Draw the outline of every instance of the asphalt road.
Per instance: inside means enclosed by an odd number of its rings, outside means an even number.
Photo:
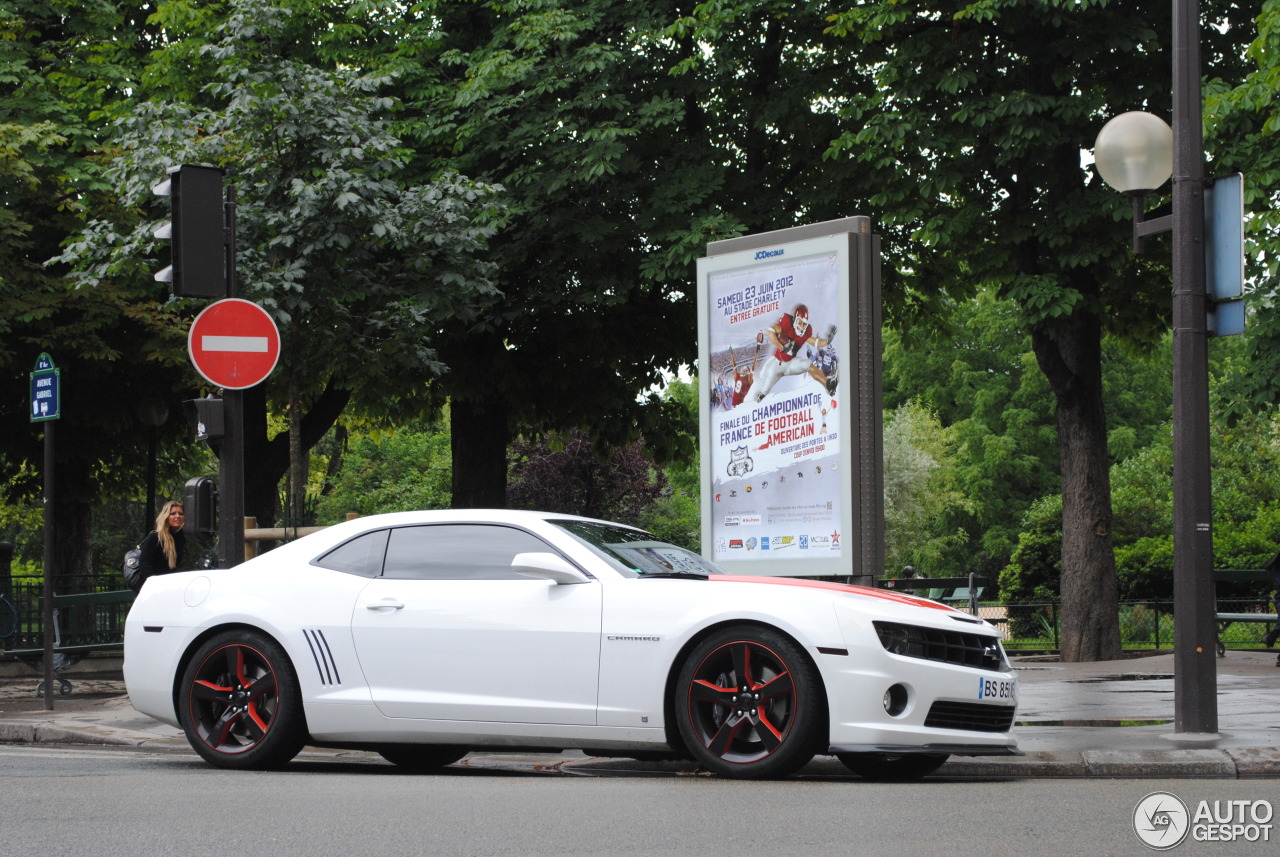
[[[46,855],[74,857],[223,857],[236,853],[312,857],[366,855],[618,857],[764,854],[772,857],[881,854],[926,856],[1151,855],[1134,830],[1134,809],[1151,792],[1169,791],[1193,808],[1199,801],[1264,800],[1280,806],[1280,784],[1273,780],[940,780],[898,785],[874,784],[849,777],[803,778],[779,782],[738,782],[695,776],[658,776],[635,773],[598,777],[457,768],[431,776],[412,776],[374,760],[304,757],[279,773],[237,773],[211,769],[190,753],[0,744],[0,857]],[[1275,836],[1266,842],[1184,842],[1169,854],[1239,857],[1277,853]]]

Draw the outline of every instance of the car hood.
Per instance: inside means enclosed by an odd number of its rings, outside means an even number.
[[[708,580],[714,582],[728,582],[791,586],[812,589],[819,589],[895,603],[935,609],[950,613],[959,612],[947,605],[926,599],[899,593],[862,586],[825,581],[818,581],[800,578],[791,578],[737,575],[711,575]]]

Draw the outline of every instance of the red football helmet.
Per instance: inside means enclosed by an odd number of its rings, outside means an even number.
[[[809,312],[807,308],[804,304],[798,304],[794,310],[792,316],[793,320],[792,324],[796,334],[802,337],[806,336],[809,328]]]

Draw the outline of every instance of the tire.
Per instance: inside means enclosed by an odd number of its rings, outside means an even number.
[[[469,752],[468,748],[452,745],[408,744],[406,745],[390,745],[379,747],[376,751],[387,761],[406,770],[416,772],[429,772],[438,770],[460,760]]]
[[[855,753],[837,753],[837,758],[854,773],[865,779],[882,782],[900,782],[917,780],[934,772],[946,762],[950,755],[916,754]]]
[[[285,652],[273,639],[258,631],[243,629],[220,633],[200,646],[183,675],[179,703],[179,719],[190,744],[202,758],[216,767],[241,770],[275,769],[289,762],[303,747],[307,738],[299,681]]]
[[[821,746],[825,750],[825,714],[818,672],[801,648],[788,637],[768,628],[744,626],[722,629],[695,645],[681,669],[676,684],[675,707],[678,729],[692,758],[704,768],[725,777],[763,779],[789,776],[809,762]]]

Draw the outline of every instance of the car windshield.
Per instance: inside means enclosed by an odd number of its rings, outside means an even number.
[[[727,574],[724,570],[697,554],[672,544],[658,540],[647,532],[605,523],[570,520],[552,520],[551,522],[575,536],[622,573],[635,577],[659,577],[688,576],[704,578],[712,574]]]

